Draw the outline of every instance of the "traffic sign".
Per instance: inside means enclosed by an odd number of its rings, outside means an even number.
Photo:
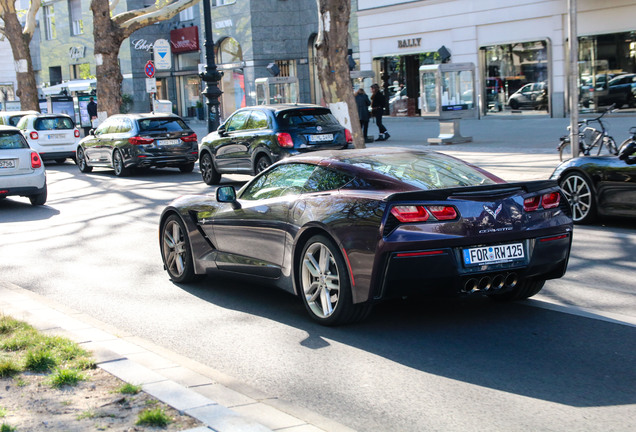
[[[156,78],[147,78],[146,81],[146,92],[149,93],[156,93],[157,91],[156,82]]]
[[[171,69],[171,51],[170,44],[167,40],[163,39],[158,39],[153,43],[154,59],[154,63],[157,70]]]
[[[150,60],[146,63],[145,68],[145,73],[148,78],[153,78],[155,73],[155,68],[153,63]]]

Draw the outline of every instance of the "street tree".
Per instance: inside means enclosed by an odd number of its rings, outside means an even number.
[[[161,21],[170,19],[182,11],[201,1],[199,0],[155,0],[154,4],[143,8],[130,10],[117,14],[113,13],[120,0],[91,0],[91,9],[93,16],[93,29],[97,87],[100,111],[105,111],[108,116],[118,113],[122,102],[121,90],[122,76],[118,60],[119,53],[122,42],[137,30]]]
[[[317,67],[325,101],[333,109],[337,110],[341,109],[348,110],[350,125],[344,125],[352,131],[355,148],[364,148],[365,145],[350,78],[350,73],[347,59],[348,47],[348,31],[351,8],[351,0],[317,0],[319,20],[319,32],[316,40],[317,60]]]
[[[24,110],[39,110],[37,87],[34,73],[29,45],[32,39],[36,25],[36,15],[41,5],[41,0],[31,0],[27,11],[16,10],[16,0],[0,0],[0,18],[4,21],[0,25],[0,34],[4,35],[8,40],[11,47],[16,71],[17,87],[16,96],[21,100],[21,108]],[[20,16],[24,16],[24,26],[20,21]]]

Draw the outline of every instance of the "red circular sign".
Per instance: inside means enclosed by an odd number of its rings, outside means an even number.
[[[155,73],[155,68],[153,63],[151,62],[153,61],[148,61],[145,66],[145,74],[146,74],[148,78],[153,78]]]

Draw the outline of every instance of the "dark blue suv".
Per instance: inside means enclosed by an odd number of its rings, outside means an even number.
[[[279,105],[264,105],[242,108],[233,113],[219,128],[202,139],[199,149],[199,166],[204,182],[209,185],[219,184],[222,174],[246,174],[253,175],[262,171],[280,159],[305,152],[329,149],[345,149],[352,141],[351,133],[339,123],[329,109],[318,105],[300,104],[281,104]]]

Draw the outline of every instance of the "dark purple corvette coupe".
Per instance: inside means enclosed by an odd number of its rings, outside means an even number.
[[[283,160],[257,176],[237,192],[230,186],[218,187],[215,197],[207,195],[185,196],[174,201],[163,211],[160,222],[160,246],[165,268],[174,282],[188,282],[215,271],[259,278],[299,296],[313,319],[325,325],[334,325],[357,321],[367,316],[373,303],[396,296],[483,294],[502,301],[524,299],[539,293],[546,279],[560,278],[566,271],[572,239],[572,219],[569,205],[556,182],[551,180],[517,183],[507,183],[493,175],[457,159],[435,152],[395,148],[316,152]]]

